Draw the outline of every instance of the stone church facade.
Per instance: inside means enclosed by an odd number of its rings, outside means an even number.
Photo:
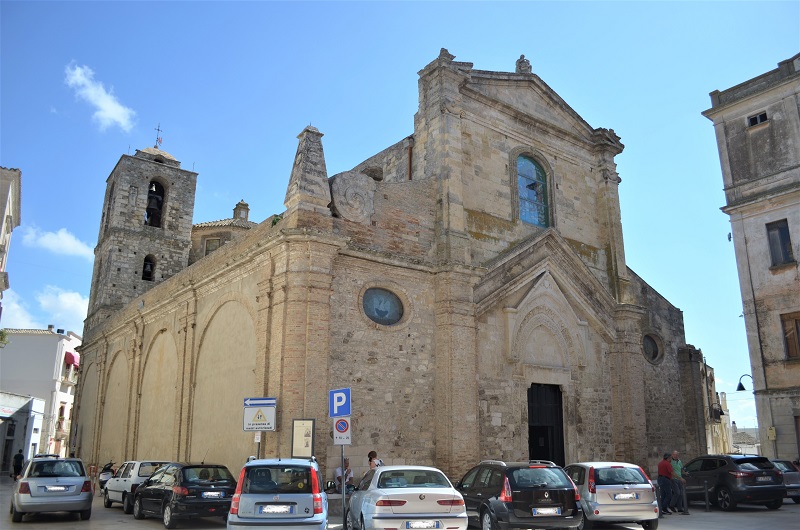
[[[84,337],[78,418],[72,440],[79,455],[89,462],[138,458],[220,461],[235,471],[257,450],[253,434],[242,429],[243,397],[277,397],[276,431],[262,433],[261,454],[290,457],[293,419],[315,419],[315,455],[332,471],[339,456],[328,415],[328,390],[352,388],[352,445],[344,447],[357,471],[365,469],[367,452],[374,449],[386,463],[436,464],[454,479],[480,459],[624,460],[653,469],[664,450],[678,449],[689,456],[705,450],[703,388],[697,376],[704,363],[698,350],[685,343],[682,313],[626,266],[615,159],[624,148],[614,130],[591,127],[536,75],[522,56],[514,73],[479,71],[445,51],[419,72],[419,105],[412,134],[346,172],[328,177],[320,132],[311,126],[302,131],[285,198],[286,211],[259,224],[205,223],[199,232],[190,227],[197,174],[183,170],[176,158],[156,148],[124,156],[109,178]],[[236,228],[213,253],[203,247],[208,229]]]

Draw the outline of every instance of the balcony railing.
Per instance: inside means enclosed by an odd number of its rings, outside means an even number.
[[[56,426],[55,439],[63,439],[68,438],[70,429],[70,420],[63,419],[57,421]]]
[[[62,374],[61,381],[62,383],[75,385],[78,381],[78,372],[71,367],[71,368]]]

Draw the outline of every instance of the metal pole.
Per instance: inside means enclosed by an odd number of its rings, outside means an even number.
[[[708,512],[710,511],[710,507],[708,491],[708,484],[707,480],[704,480],[705,501],[705,511]]]
[[[346,517],[347,517],[346,510],[346,504],[345,500],[346,494],[346,471],[344,465],[344,445],[341,445],[341,468],[342,472],[341,483],[341,491],[342,513],[343,520],[342,521],[343,526],[342,527],[343,530],[347,530]]]
[[[683,509],[684,507],[682,514],[685,515],[689,515],[689,509],[687,500],[686,485],[685,481],[682,485],[682,495]]]

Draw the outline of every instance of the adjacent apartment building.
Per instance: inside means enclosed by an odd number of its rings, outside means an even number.
[[[21,171],[17,169],[11,169],[0,167],[0,208],[2,208],[0,220],[0,300],[2,300],[2,293],[9,288],[9,282],[6,265],[12,230],[20,225],[21,179]],[[2,306],[0,302],[0,322],[2,313]]]
[[[6,329],[8,342],[0,351],[0,387],[6,393],[38,398],[44,401],[39,439],[31,442],[37,444],[38,453],[54,453],[67,457],[70,451],[69,437],[80,359],[77,349],[81,344],[81,337],[49,325],[48,329]]]
[[[714,123],[722,169],[726,204],[722,209],[730,218],[737,262],[755,394],[762,452],[765,456],[796,459],[800,453],[800,271],[797,258],[800,253],[800,54],[778,63],[778,68],[726,90],[711,92],[712,108],[702,113]]]

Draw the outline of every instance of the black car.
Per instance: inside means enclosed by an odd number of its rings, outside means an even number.
[[[212,464],[171,462],[162,466],[136,489],[133,510],[134,517],[139,520],[149,516],[162,518],[165,528],[176,528],[178,519],[218,516],[226,520],[230,507],[232,498],[236,488],[236,480],[225,466]]]
[[[546,529],[557,528],[570,529],[579,528],[583,521],[583,514],[579,506],[580,497],[577,488],[563,469],[552,462],[538,460],[508,463],[496,460],[487,460],[481,462],[471,470],[456,484],[456,488],[463,496],[470,525],[477,526],[485,530],[506,530],[510,528],[529,529]]]
[[[738,504],[761,504],[774,511],[781,507],[786,490],[782,474],[766,457],[755,455],[707,455],[693,459],[683,467],[683,477],[686,481],[686,494],[689,501],[704,501],[707,494],[710,501],[725,511],[734,510]]]

